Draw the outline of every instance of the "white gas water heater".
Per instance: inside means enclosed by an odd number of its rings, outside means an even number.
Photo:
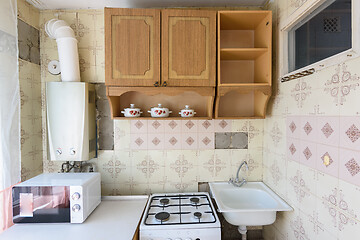
[[[49,150],[50,154],[50,160],[55,161],[85,161],[94,158],[96,154],[96,148],[95,99],[95,92],[94,85],[80,81],[79,61],[77,43],[74,32],[68,24],[62,20],[52,19],[45,24],[45,30],[49,37],[56,40],[58,48],[60,66],[55,66],[61,69],[61,82],[46,82],[47,121]]]

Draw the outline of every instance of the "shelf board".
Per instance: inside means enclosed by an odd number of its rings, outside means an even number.
[[[260,56],[268,51],[268,49],[266,48],[221,48],[220,51],[220,60],[254,60]]]
[[[245,88],[257,88],[266,87],[270,87],[271,85],[267,83],[229,83],[225,84],[219,84],[218,87],[228,87]]]
[[[238,117],[223,117],[217,116],[219,117],[215,117],[215,119],[265,119],[265,116],[254,116]]]
[[[133,120],[137,119],[144,120],[188,120],[186,119],[193,120],[210,120],[213,118],[207,117],[168,117],[164,118],[146,117],[138,117],[134,118],[126,117],[115,117],[112,119],[119,120]]]

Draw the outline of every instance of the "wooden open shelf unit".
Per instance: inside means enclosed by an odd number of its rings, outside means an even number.
[[[271,95],[271,86],[260,86],[262,87],[248,85],[241,87],[219,87],[218,89],[215,106],[215,119],[232,119],[255,118],[265,118],[267,104]]]
[[[271,92],[271,78],[272,58],[271,54],[272,40],[272,11],[218,11],[218,44],[217,53],[218,67],[217,94],[215,106],[215,118],[264,118],[267,105]]]
[[[111,108],[111,114],[113,119],[124,118],[123,114],[121,112],[124,108],[128,108],[131,104],[135,104],[136,107],[140,108],[143,113],[140,118],[151,118],[151,114],[147,112],[152,107],[157,106],[160,102],[165,107],[172,111],[168,118],[158,118],[161,119],[182,119],[179,114],[180,110],[184,109],[185,105],[189,105],[197,114],[192,118],[201,119],[211,119],[213,115],[213,108],[215,93],[215,88],[209,87],[163,87],[162,88],[156,87],[107,87],[107,94]]]
[[[230,84],[237,84],[252,83],[256,84],[261,83],[265,83],[271,85],[271,60],[272,16],[271,11],[218,11],[218,86]]]

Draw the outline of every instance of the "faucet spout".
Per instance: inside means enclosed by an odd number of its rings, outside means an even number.
[[[239,175],[241,168],[245,165],[247,171],[249,170],[248,163],[245,161],[243,161],[239,167],[236,174],[236,178],[235,179],[231,178],[229,181],[230,184],[231,182],[234,186],[239,187],[240,187],[246,183],[247,183],[246,179],[244,178],[240,181],[239,179]]]

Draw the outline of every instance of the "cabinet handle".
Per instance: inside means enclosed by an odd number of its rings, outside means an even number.
[[[167,86],[167,82],[165,80],[162,86],[162,87],[166,87]]]
[[[159,82],[157,80],[154,84],[154,87],[159,87]]]

